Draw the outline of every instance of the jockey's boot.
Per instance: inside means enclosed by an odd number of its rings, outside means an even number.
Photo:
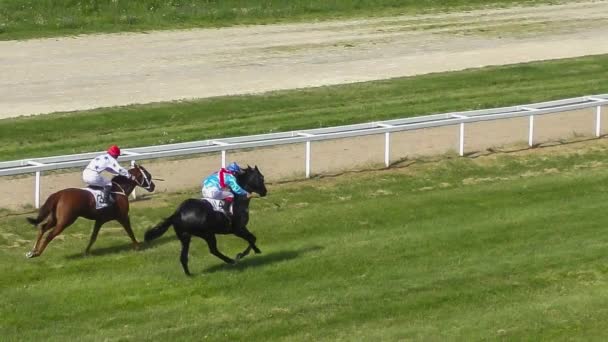
[[[231,220],[233,215],[233,211],[232,208],[233,206],[231,201],[227,201],[226,200],[222,201],[222,206],[225,214],[229,220]]]
[[[113,196],[111,192],[112,186],[106,186],[103,188],[103,192],[104,198],[106,202],[109,206],[113,205],[115,201]]]

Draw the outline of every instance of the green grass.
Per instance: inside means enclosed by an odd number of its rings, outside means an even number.
[[[19,217],[0,218],[0,334],[4,340],[205,340],[237,341],[386,340],[601,340],[608,326],[608,269],[606,257],[608,213],[605,198],[607,186],[608,143],[600,141],[568,147],[543,150],[524,156],[501,155],[475,159],[456,159],[414,164],[407,169],[358,174],[269,187],[269,198],[253,202],[251,229],[257,235],[263,254],[251,256],[232,268],[209,254],[202,240],[194,240],[191,252],[192,279],[184,276],[178,261],[179,244],[171,231],[145,251],[131,252],[126,234],[111,223],[100,236],[91,257],[81,258],[92,224],[83,220],[63,232],[64,240],[53,241],[41,259],[25,260],[24,253],[29,250],[36,232]],[[135,203],[132,218],[137,236],[170,212],[188,193],[158,197],[151,202]],[[246,246],[234,237],[221,237],[219,248],[231,256]]]
[[[245,24],[262,24],[336,18],[364,17],[385,15],[408,14],[431,11],[452,11],[491,6],[503,6],[526,5],[556,2],[548,0],[432,0],[423,1],[407,0],[358,0],[354,1],[338,0],[231,0],[214,1],[206,0],[141,0],[137,1],[119,0],[0,0],[0,40],[80,34],[86,33],[133,31],[203,27],[216,27]]]
[[[8,160],[103,150],[111,143],[116,143],[123,147],[135,147],[234,136],[332,126],[463,110],[479,109],[535,102],[608,92],[608,54],[580,58],[476,69],[346,85],[275,92],[260,95],[221,97],[194,101],[151,104],[0,120],[0,160]]]

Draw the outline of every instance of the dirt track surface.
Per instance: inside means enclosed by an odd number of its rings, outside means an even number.
[[[608,53],[608,1],[463,13],[323,23],[131,34],[106,35],[0,43],[0,118],[20,115],[169,100],[343,83],[528,61]],[[384,135],[312,143],[312,174],[322,174],[383,166]],[[220,155],[211,154],[188,159],[143,162],[156,176],[167,180],[157,184],[157,191],[189,190],[196,197],[201,178],[220,167]],[[231,152],[227,159],[261,166],[268,181],[304,178],[304,144],[295,144],[280,147]],[[434,155],[456,150],[458,142],[458,126],[391,134],[391,161],[423,155]],[[479,151],[491,147],[527,143],[528,122],[522,118],[466,125],[465,152]],[[535,143],[591,136],[594,132],[595,110],[589,109],[538,118],[535,124]],[[15,209],[33,203],[34,177],[27,176],[15,178],[0,177],[0,206]],[[83,186],[79,172],[59,174],[45,174],[42,178],[42,202],[50,194],[63,188]],[[602,123],[608,122],[608,106],[603,106]],[[601,134],[608,130],[605,123]]]
[[[495,65],[608,53],[608,1],[599,1],[548,6],[476,11],[464,13],[440,14],[333,22],[154,32],[147,34],[125,34],[95,35],[66,38],[0,42],[0,119],[21,115],[78,110],[110,106],[268,91],[274,90],[345,83]]]

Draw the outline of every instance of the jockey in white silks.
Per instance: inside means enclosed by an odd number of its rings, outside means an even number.
[[[234,194],[240,195],[244,195],[251,199],[251,194],[244,190],[237,182],[235,175],[242,172],[240,167],[235,161],[226,167],[221,169],[217,172],[215,172],[204,179],[202,189],[203,198],[225,201],[224,210],[227,215],[232,215],[232,203],[234,199]]]
[[[106,171],[115,174],[121,175],[133,180],[135,179],[127,170],[119,165],[116,159],[121,153],[119,147],[113,144],[107,151],[107,153],[97,156],[87,165],[82,174],[83,181],[89,185],[99,187],[103,189],[104,198],[109,205],[113,203],[111,196],[112,181],[102,176],[101,172]]]

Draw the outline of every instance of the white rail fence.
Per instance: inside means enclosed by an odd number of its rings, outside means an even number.
[[[133,164],[136,160],[142,160],[191,155],[215,152],[221,152],[221,165],[226,166],[226,151],[248,148],[264,147],[298,143],[305,143],[305,162],[304,169],[306,178],[311,177],[311,142],[380,134],[385,134],[384,155],[384,162],[387,168],[390,164],[390,133],[435,127],[459,125],[458,152],[463,157],[465,142],[465,125],[469,123],[524,117],[529,117],[528,133],[528,144],[533,147],[534,127],[534,117],[539,116],[595,107],[595,136],[599,137],[601,133],[601,107],[608,104],[608,94],[602,94],[526,105],[432,115],[334,127],[228,138],[124,149],[119,161],[129,161]],[[44,171],[82,167],[101,152],[88,153],[0,162],[0,176],[5,176],[35,173],[34,201],[37,209],[40,205],[41,176]]]

